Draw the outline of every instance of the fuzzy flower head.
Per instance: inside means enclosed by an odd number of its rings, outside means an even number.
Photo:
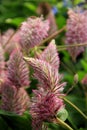
[[[58,97],[57,95],[51,92],[52,93],[44,93],[38,90],[35,90],[34,92],[35,96],[32,101],[31,108],[30,107],[30,112],[32,116],[33,121],[32,123],[34,130],[40,130],[44,121],[49,121],[51,122],[55,117],[58,111],[63,107],[64,107],[63,100],[59,98]]]
[[[44,89],[44,90],[48,90],[53,91],[56,93],[57,93],[61,92],[66,84],[66,82],[61,83],[62,75],[58,75],[60,74],[56,71],[55,70],[50,64],[44,61],[39,59],[29,58],[25,58],[25,59],[34,70],[34,76],[37,80],[38,79],[39,82]]]
[[[66,40],[66,44],[69,44],[67,45],[72,44],[70,45],[75,44],[86,43],[87,41],[87,12],[85,11],[81,11],[81,9],[76,9],[78,10],[74,11],[70,9],[68,12],[69,17],[67,21],[67,25]],[[69,48],[68,50],[73,60],[76,60],[76,57],[81,53],[84,51],[84,47],[72,47],[74,48]]]
[[[59,55],[57,51],[57,46],[56,48],[55,40],[53,39],[42,53],[38,55],[38,59],[40,59],[47,62],[57,71],[58,71],[60,62]]]
[[[23,59],[23,56],[21,52],[16,50],[12,52],[10,56],[9,62],[8,62],[7,77],[10,81],[11,83],[12,81],[12,84],[18,88],[23,87],[24,87],[28,86],[30,82],[29,79],[29,71],[28,67],[26,63]]]
[[[31,17],[29,18],[28,18],[26,22],[23,22],[21,27],[20,30],[20,44],[23,49],[27,49],[26,50],[31,48],[39,44],[40,44],[41,41],[48,36],[49,26],[49,21],[47,20],[43,20],[43,17],[38,18],[40,17]]]
[[[6,81],[2,84],[2,91],[1,100],[1,104],[0,108],[3,110],[15,113],[19,115],[22,115],[29,107],[30,100],[28,95],[24,89],[22,88],[18,89],[13,85],[10,83],[12,82]]]

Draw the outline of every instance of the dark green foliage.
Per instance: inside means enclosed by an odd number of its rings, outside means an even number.
[[[19,116],[15,114],[3,111],[0,110],[0,116],[1,114],[0,123],[0,129],[3,130],[31,130],[31,117],[27,111],[23,116]]]

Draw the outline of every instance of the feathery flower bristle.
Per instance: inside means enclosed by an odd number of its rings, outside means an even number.
[[[49,26],[49,22],[50,21],[46,20],[44,22],[43,17],[38,18],[40,17],[31,18],[33,17],[29,18],[28,18],[26,22],[23,22],[21,27],[20,30],[20,44],[22,48],[28,50],[33,47],[39,44],[40,44],[41,41],[48,36]]]
[[[32,124],[33,128],[36,130],[36,129],[38,130],[42,127],[42,123],[45,121],[52,121],[55,117],[57,113],[60,109],[64,107],[63,100],[59,98],[58,97],[57,95],[51,92],[52,93],[46,93],[46,94],[37,90],[34,90],[35,97],[31,100],[33,100],[33,102],[30,108],[30,112],[32,116],[33,121]]]
[[[7,77],[12,83],[14,85],[17,87],[24,87],[29,85],[29,71],[28,67],[26,63],[23,59],[23,56],[21,52],[20,51],[16,51],[16,50],[11,54],[10,59],[8,63]]]
[[[52,90],[56,92],[62,90],[63,88],[66,84],[64,81],[64,83],[60,83],[62,76],[57,73],[59,72],[55,71],[55,70],[50,64],[44,61],[39,59],[29,58],[25,58],[25,59],[34,70],[34,77],[39,80],[39,81],[43,86],[46,90],[47,89]]]
[[[55,42],[55,40],[52,40],[45,50],[41,53],[43,54],[41,54],[37,57],[42,60],[47,61],[51,66],[52,64],[52,68],[53,66],[58,72],[60,62],[57,50]]]
[[[74,11],[70,9],[68,12],[69,18],[67,21],[67,25],[66,40],[66,44],[75,44],[86,43],[87,41],[87,16],[86,18],[87,14],[87,11],[82,12],[82,11],[78,9],[75,11]],[[80,46],[82,47],[78,47],[68,48],[68,50],[73,60],[76,60],[76,57],[81,53],[84,51],[84,47]]]
[[[26,111],[29,107],[30,100],[27,93],[26,92],[23,88],[18,89],[14,86],[8,81],[4,81],[6,82],[2,84],[2,94],[1,98],[2,96],[1,101],[1,106],[0,106],[2,110],[3,110],[15,113],[21,115]]]
[[[44,121],[53,121],[53,120],[57,114],[58,111],[63,107],[64,107],[64,104],[62,99],[60,99],[60,96],[64,96],[65,95],[61,93],[61,92],[66,84],[65,82],[63,83],[61,83],[61,79],[62,77],[63,76],[59,75],[58,71],[54,69],[53,63],[52,65],[48,62],[44,60],[31,58],[25,58],[27,57],[23,58],[26,60],[33,69],[34,71],[34,77],[39,80],[39,85],[38,90],[33,90],[34,94],[34,97],[32,97],[32,102],[30,108],[30,112],[32,116],[32,125],[34,130],[40,130],[42,127]]]

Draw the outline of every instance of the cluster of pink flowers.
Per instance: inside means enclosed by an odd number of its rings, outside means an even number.
[[[14,30],[10,29],[1,36],[0,47],[0,85],[1,101],[0,108],[6,111],[14,112],[15,113],[21,115],[28,109],[29,110],[30,103],[30,99],[26,91],[25,90],[26,87],[29,87],[30,82],[29,77],[29,69],[26,63],[23,59],[23,54],[21,50],[25,49],[23,50],[29,49],[34,46],[39,44],[42,40],[48,36],[49,25],[49,21],[47,20],[45,20],[44,22],[43,17],[37,18],[39,17],[32,18],[34,17],[27,19],[27,22],[23,22],[22,27],[21,25],[20,30],[15,33]],[[4,54],[4,50],[5,52],[10,54],[9,59],[10,60],[5,63]],[[3,73],[6,76],[2,76]],[[6,67],[5,65],[6,63]]]
[[[25,61],[24,62],[23,57],[21,53],[17,50],[15,50],[11,55],[8,63],[8,67],[6,71],[6,75],[2,84],[1,85],[1,104],[0,108],[7,111],[13,112],[17,114],[21,115],[28,109],[29,109],[30,100],[28,95],[24,89],[24,87],[29,85],[29,73],[28,68]]]
[[[39,80],[37,81],[39,82],[37,88],[38,86],[38,90],[34,90],[34,98],[33,96],[31,106],[30,108],[30,112],[32,116],[33,120],[33,128],[36,130],[38,130],[42,128],[42,125],[44,121],[52,121],[54,120],[56,116],[58,111],[62,108],[64,107],[64,105],[63,100],[59,97],[61,96],[65,96],[61,93],[66,83],[64,82],[65,83],[61,83],[62,75],[60,75],[58,71],[59,65],[59,59],[58,54],[56,48],[56,44],[55,46],[54,39],[45,50],[37,57],[40,59],[34,58],[27,58],[25,59],[34,70],[34,77]],[[53,53],[55,58],[53,60]]]
[[[31,17],[25,22],[23,22],[20,28],[19,33],[17,31],[17,34],[18,38],[16,46],[11,49],[9,60],[6,64],[6,77],[4,77],[3,81],[0,86],[1,86],[1,101],[0,108],[3,110],[15,113],[21,115],[25,112],[25,111],[30,109],[30,112],[32,116],[32,125],[35,130],[37,130],[41,129],[44,121],[53,121],[55,118],[59,110],[65,106],[63,101],[64,100],[60,98],[60,96],[64,96],[64,94],[62,94],[63,89],[66,84],[65,82],[61,82],[63,76],[59,74],[59,67],[60,61],[57,50],[55,42],[55,40],[52,40],[45,50],[42,53],[38,54],[37,58],[29,58],[24,60],[23,57],[23,53],[21,52],[27,51],[31,48],[35,46],[40,44],[42,40],[48,36],[49,26],[49,22],[50,21],[46,20],[44,22],[43,17],[38,18],[36,17]],[[33,90],[33,92],[34,96],[33,96],[31,101],[25,89],[27,86],[28,88],[30,84],[29,75],[29,68],[25,60],[27,61],[29,65],[33,68],[34,72],[33,76],[38,80],[37,90]],[[6,43],[9,45],[8,42],[9,40],[8,35],[4,34],[6,35],[1,36],[4,41],[1,48],[1,45],[0,48],[1,51],[0,56],[0,72],[3,68],[2,67],[5,61],[4,60],[3,48],[7,46]],[[11,31],[13,30],[9,30],[10,36],[12,36],[14,32]],[[14,37],[14,35],[10,42],[12,41],[13,43],[15,42]],[[19,46],[19,45],[21,45],[21,50]]]
[[[62,82],[63,75],[59,74],[59,69],[60,61],[55,42],[55,40],[52,40],[46,48],[46,49],[39,54],[34,58],[29,57],[27,58],[23,58],[23,54],[28,54],[23,52],[29,52],[29,49],[39,45],[42,41],[44,39],[48,36],[49,30],[49,21],[47,20],[43,20],[43,17],[37,18],[39,17],[30,17],[24,22],[22,24],[19,31],[16,34],[15,38],[13,37],[10,42],[14,43],[17,42],[17,43],[14,48],[13,44],[12,47],[13,47],[10,52],[9,61],[5,63],[8,66],[5,66],[4,52],[3,49],[4,47],[6,52],[6,47],[10,49],[8,45],[10,45],[11,44],[6,45],[5,42],[2,45],[0,42],[0,70],[1,76],[0,74],[0,79],[3,79],[3,83],[0,83],[1,102],[0,107],[2,110],[13,112],[17,114],[22,115],[26,110],[30,111],[30,113],[32,117],[32,125],[34,130],[38,130],[42,129],[43,122],[47,121],[52,122],[55,118],[60,109],[65,107],[63,100],[61,97],[64,96],[63,91],[64,87],[66,84],[66,82]],[[69,18],[67,22],[66,43],[67,45],[74,44],[78,43],[79,44],[87,42],[87,38],[86,34],[87,30],[87,18],[85,18],[87,13],[78,11],[79,12],[75,12],[72,10],[68,10]],[[38,81],[37,90],[33,90],[33,96],[31,100],[26,91],[25,88],[30,86],[29,73],[29,66],[30,66],[34,69],[33,77],[37,79]],[[74,47],[72,48],[68,48],[68,50],[73,60],[76,60],[76,58],[80,53],[84,51],[84,47]],[[9,40],[6,34],[2,36],[3,41],[6,41],[6,44]],[[3,72],[7,75],[3,77],[2,78],[2,73]],[[86,80],[81,81],[85,84],[86,84]],[[12,29],[11,32],[8,32],[13,35]],[[6,72],[4,71],[4,67],[6,67]]]

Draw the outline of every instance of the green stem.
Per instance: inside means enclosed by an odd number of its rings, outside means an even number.
[[[69,125],[57,117],[56,118],[56,122],[68,130],[73,130]]]
[[[82,43],[80,44],[67,45],[58,45],[57,47],[58,51],[67,50],[67,48],[78,47],[83,46],[87,46],[87,43]],[[45,47],[47,46],[38,46],[38,48],[43,49],[47,48]]]
[[[51,40],[56,37],[56,36],[62,32],[66,29],[66,26],[63,27],[63,28],[57,31],[45,39],[40,43],[40,45],[45,43],[46,42]]]
[[[11,40],[18,30],[15,30],[17,31],[13,32],[9,39],[6,41],[5,45],[2,46],[4,47],[8,44],[9,44]]]
[[[64,100],[74,108],[87,120],[87,116],[75,105],[70,101],[67,99],[63,97]]]
[[[75,47],[86,46],[87,46],[87,43],[82,43],[78,44],[68,45],[60,45],[56,47],[59,49],[63,48],[63,49]]]

